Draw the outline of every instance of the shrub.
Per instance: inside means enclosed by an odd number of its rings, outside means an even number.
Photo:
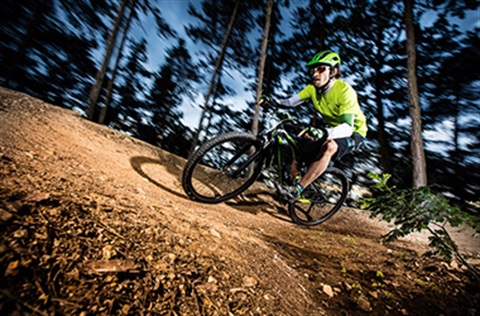
[[[389,186],[387,182],[392,176],[388,174],[378,175],[370,172],[369,177],[376,182],[372,187],[372,196],[363,198],[361,208],[371,212],[371,218],[379,216],[381,219],[395,224],[394,228],[385,236],[386,241],[392,241],[409,234],[413,232],[419,232],[426,229],[431,233],[429,240],[430,251],[425,255],[440,255],[451,261],[453,255],[471,270],[476,277],[479,278],[479,272],[467,263],[459,252],[456,244],[452,239],[445,227],[447,223],[453,227],[455,227],[465,223],[472,226],[476,229],[476,235],[480,233],[480,227],[479,223],[475,222],[469,214],[461,210],[456,206],[450,204],[448,200],[443,196],[432,193],[429,187],[423,187],[416,189],[398,189],[394,186]]]

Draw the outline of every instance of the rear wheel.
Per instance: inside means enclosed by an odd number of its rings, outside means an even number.
[[[182,179],[182,185],[187,195],[193,200],[208,203],[218,203],[234,197],[246,190],[256,179],[260,172],[262,167],[263,157],[261,153],[261,143],[253,134],[238,132],[233,132],[220,135],[201,145],[188,161],[183,172]]]
[[[345,174],[340,170],[336,168],[329,168],[324,173],[305,189],[300,200],[289,204],[289,213],[293,221],[298,224],[310,226],[317,225],[327,220],[335,214],[340,209],[346,198],[349,190],[349,183]]]

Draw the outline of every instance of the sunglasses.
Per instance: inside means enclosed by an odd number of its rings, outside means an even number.
[[[318,66],[310,69],[310,74],[313,75],[313,74],[319,72],[317,73],[322,73],[330,67],[322,65],[320,66]]]

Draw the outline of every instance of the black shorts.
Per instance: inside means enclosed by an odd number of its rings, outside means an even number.
[[[298,159],[300,163],[303,163],[308,166],[314,161],[319,159],[321,152],[321,148],[325,142],[325,139],[319,140],[314,141],[306,139],[300,139],[299,142],[299,155]],[[334,139],[338,146],[337,152],[335,154],[332,159],[338,161],[345,155],[361,148],[364,143],[364,139],[361,135],[357,133],[353,133],[351,137],[346,138]]]
[[[354,132],[351,137],[335,139],[334,141],[336,142],[338,146],[338,150],[332,158],[335,162],[336,159],[336,161],[340,160],[343,156],[354,151],[356,151],[362,148],[364,144],[364,138],[359,134]]]

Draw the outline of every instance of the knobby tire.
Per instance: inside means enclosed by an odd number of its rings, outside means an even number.
[[[312,226],[320,224],[332,217],[341,207],[345,201],[349,191],[349,182],[347,177],[340,169],[334,168],[328,168],[322,175],[306,188],[304,192],[305,198],[311,201],[310,205],[298,201],[294,203],[289,203],[289,212],[290,216],[294,222],[301,225]]]
[[[227,200],[239,195],[251,186],[257,178],[262,168],[264,156],[261,151],[261,143],[253,134],[242,132],[233,132],[222,134],[204,143],[198,148],[187,162],[182,175],[182,185],[184,190],[190,199],[201,202],[208,203],[219,203]],[[251,159],[252,155],[256,155],[255,159]]]

